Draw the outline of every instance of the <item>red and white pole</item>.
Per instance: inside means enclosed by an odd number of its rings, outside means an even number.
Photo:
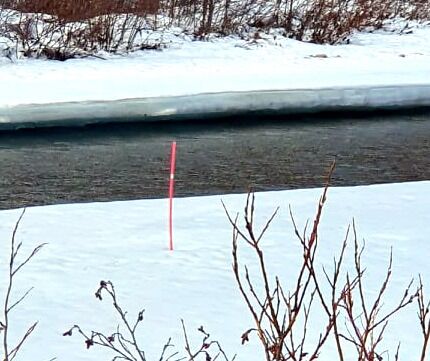
[[[173,218],[172,220],[173,212],[173,207],[174,185],[175,166],[176,162],[176,142],[174,141],[171,145],[170,169],[169,190],[169,250],[172,251],[173,249]]]

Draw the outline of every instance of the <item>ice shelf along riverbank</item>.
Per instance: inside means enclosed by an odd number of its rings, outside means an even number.
[[[57,103],[17,105],[10,107],[0,108],[0,130],[57,126],[77,126],[97,123],[116,122],[173,120],[190,119],[201,119],[251,113],[258,114],[282,114],[315,113],[327,111],[359,111],[386,110],[410,108],[430,107],[430,85],[403,85],[401,86],[359,87],[343,88],[299,89],[268,91],[228,92],[212,93],[177,96],[153,97],[104,101],[68,102]]]

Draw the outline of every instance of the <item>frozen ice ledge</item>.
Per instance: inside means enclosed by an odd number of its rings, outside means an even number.
[[[0,107],[0,130],[7,130],[59,126],[81,126],[100,123],[139,122],[153,122],[163,120],[203,119],[248,114],[285,114],[316,113],[328,111],[361,111],[386,110],[430,107],[430,84],[377,86],[339,87],[312,89],[302,89],[204,93],[190,95],[136,98],[105,101],[64,102],[40,104],[24,104]]]

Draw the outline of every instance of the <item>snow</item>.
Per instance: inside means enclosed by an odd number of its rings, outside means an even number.
[[[299,89],[291,90],[206,93],[182,96],[138,98],[112,101],[94,101],[23,105],[4,109],[0,117],[0,130],[30,127],[57,126],[76,126],[96,123],[130,121],[149,121],[191,119],[196,120],[207,119],[211,117],[230,116],[252,112],[256,114],[279,114],[314,113],[325,111],[348,111],[384,109],[397,109],[430,106],[430,85],[409,85],[390,86],[360,86],[344,88]]]
[[[0,127],[15,122],[23,124],[29,121],[39,125],[66,119],[71,125],[78,118],[99,121],[113,116],[135,118],[145,114],[168,116],[224,111],[310,108],[430,105],[430,25],[398,20],[378,31],[353,34],[348,44],[316,45],[283,38],[277,30],[244,39],[234,36],[196,41],[174,28],[163,34],[167,47],[161,51],[145,51],[119,56],[99,54],[107,59],[89,58],[60,62],[30,59],[0,59]],[[76,323],[86,330],[115,331],[117,322],[109,303],[96,300],[93,294],[101,278],[114,281],[122,306],[133,315],[142,307],[146,309],[143,327],[139,335],[149,360],[158,356],[165,341],[171,337],[179,352],[184,352],[180,320],[184,319],[193,342],[199,340],[196,328],[202,324],[230,355],[237,353],[239,360],[260,360],[262,355],[256,337],[243,347],[240,335],[254,325],[236,286],[231,269],[231,228],[221,205],[221,199],[233,213],[243,210],[245,195],[219,196],[175,199],[175,252],[167,251],[167,203],[165,199],[36,207],[28,209],[18,233],[18,241],[23,241],[22,255],[43,241],[49,243],[18,275],[14,290],[15,299],[31,285],[35,289],[13,314],[11,336],[16,340],[33,320],[40,320],[37,328],[22,350],[20,359],[46,359],[95,361],[108,358],[106,352],[95,348],[87,351],[79,336],[64,338],[61,334]],[[374,295],[383,279],[389,253],[393,246],[394,272],[385,307],[394,305],[411,278],[421,274],[427,291],[430,286],[428,265],[430,222],[430,181],[330,189],[320,231],[319,266],[331,267],[332,257],[337,254],[348,225],[355,218],[360,239],[366,238],[365,263],[369,295]],[[300,262],[301,251],[293,232],[287,205],[291,205],[300,229],[313,217],[321,189],[257,193],[257,218],[260,225],[279,204],[280,211],[268,233],[264,245],[270,270],[286,281]],[[393,358],[397,343],[401,339],[400,359],[418,359],[421,341],[415,306],[411,306],[391,322],[383,345]],[[20,210],[0,211],[0,271],[6,276],[10,237]],[[255,260],[241,245],[242,260],[253,269]],[[332,344],[321,356],[320,360],[335,360]],[[310,333],[318,335],[321,319],[318,315]],[[0,277],[0,296],[5,294],[7,276]]]
[[[61,337],[62,333],[76,323],[86,330],[95,329],[109,333],[115,330],[117,322],[108,301],[97,301],[93,294],[102,278],[114,281],[121,305],[133,315],[143,306],[146,310],[142,331],[139,336],[149,361],[158,356],[165,341],[169,336],[182,354],[183,348],[180,319],[184,319],[193,342],[200,339],[195,328],[201,325],[222,344],[228,355],[238,353],[238,360],[260,360],[261,353],[256,337],[242,347],[239,336],[253,324],[236,286],[231,269],[231,228],[221,205],[222,199],[231,213],[242,212],[246,195],[231,195],[175,199],[174,220],[175,251],[167,251],[167,218],[168,204],[166,199],[48,206],[28,209],[18,233],[18,241],[23,241],[22,256],[40,242],[49,243],[20,273],[16,281],[15,297],[30,286],[36,287],[12,317],[12,337],[17,337],[32,320],[40,320],[37,329],[23,349],[19,359],[26,360],[37,358],[43,361],[55,356],[59,360],[96,360],[109,359],[104,352],[95,348],[87,350],[79,336]],[[333,256],[337,255],[347,227],[355,218],[359,240],[366,239],[366,250],[363,262],[366,267],[368,293],[376,291],[383,278],[391,246],[394,260],[392,282],[385,301],[387,306],[395,304],[410,279],[420,273],[428,291],[430,286],[430,274],[428,265],[430,222],[430,181],[396,184],[335,188],[330,188],[320,230],[319,267],[331,265]],[[292,271],[299,265],[301,253],[299,244],[294,235],[288,208],[291,204],[299,228],[303,229],[306,221],[314,216],[321,189],[308,189],[260,193],[256,195],[256,218],[260,227],[278,205],[281,210],[263,242],[271,272],[278,273],[287,284]],[[414,304],[391,322],[382,349],[389,349],[392,359],[398,341],[402,340],[400,359],[416,359],[422,343]],[[0,211],[0,271],[5,275],[10,236],[20,210]],[[243,260],[253,268],[255,260],[242,244],[239,249]],[[321,355],[320,360],[335,360],[332,347]],[[0,277],[0,294],[4,295],[6,276]],[[319,333],[318,323],[311,326],[312,333]],[[352,255],[349,247],[348,258]]]
[[[243,40],[236,36],[221,38],[213,37],[206,41],[195,41],[173,29],[163,34],[167,47],[161,51],[141,51],[122,56],[103,55],[109,60],[90,58],[70,60],[62,62],[28,59],[20,59],[13,62],[6,58],[0,58],[0,119],[4,122],[12,121],[14,112],[26,113],[19,106],[27,106],[27,110],[42,118],[44,114],[41,108],[33,105],[66,103],[67,107],[76,107],[75,114],[80,114],[79,102],[97,101],[138,100],[212,93],[237,92],[285,91],[306,89],[314,92],[317,99],[321,89],[341,89],[336,96],[322,100],[322,104],[326,106],[343,97],[354,99],[343,89],[368,88],[374,104],[385,105],[383,96],[371,94],[372,89],[383,87],[402,87],[406,89],[390,97],[390,105],[396,105],[401,98],[409,96],[414,90],[408,87],[424,86],[416,99],[416,105],[429,105],[430,57],[428,42],[430,35],[430,25],[398,20],[378,31],[357,33],[350,37],[350,44],[332,45],[317,45],[284,38],[275,29],[267,34],[259,33],[258,39]],[[139,115],[148,114],[147,109],[140,101]],[[318,101],[303,106],[307,108],[320,106]],[[57,118],[61,118],[61,107],[54,112]],[[361,107],[369,105],[368,100],[360,103]],[[112,110],[110,117],[118,115]],[[263,109],[267,102],[262,98]]]

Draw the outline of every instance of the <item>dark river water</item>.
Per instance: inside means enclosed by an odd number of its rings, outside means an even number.
[[[321,186],[328,166],[336,158],[337,164],[333,184],[338,185],[354,185],[423,180],[430,180],[430,113],[410,115],[406,114],[386,116],[329,118],[260,119],[251,121],[242,119],[217,123],[166,123],[154,125],[145,124],[120,126],[116,125],[76,129],[54,129],[0,133],[0,209],[45,204],[165,197],[167,193],[170,143],[177,140],[176,196],[182,196],[240,192],[246,192],[251,185],[257,190],[272,190]]]

